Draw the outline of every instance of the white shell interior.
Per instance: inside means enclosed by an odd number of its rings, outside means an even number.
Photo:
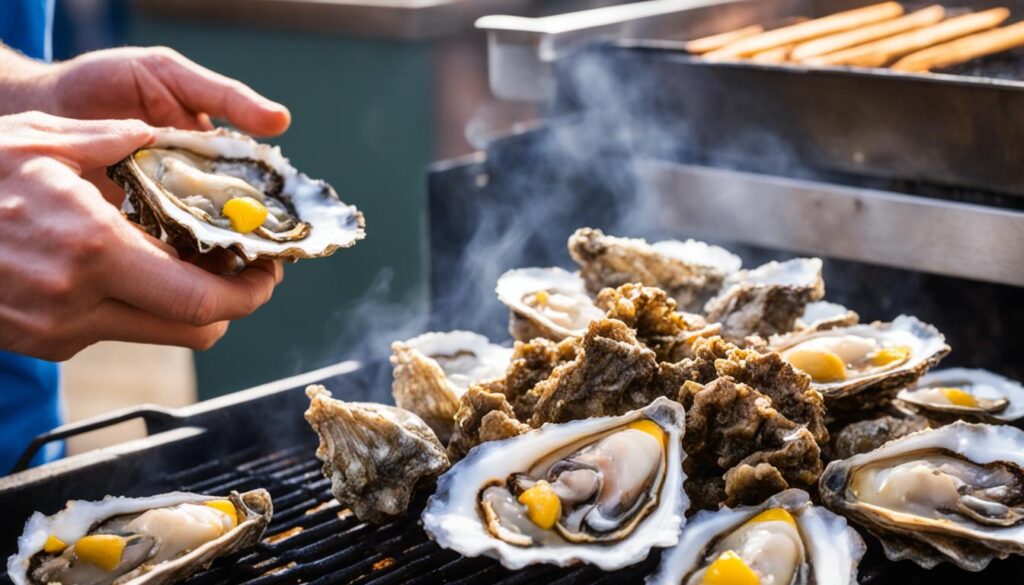
[[[1018,382],[983,369],[955,368],[931,371],[921,378],[913,388],[903,390],[897,395],[898,399],[907,400],[908,391],[939,387],[958,387],[980,398],[995,399],[1004,398],[1009,401],[1006,409],[997,413],[990,413],[986,415],[997,420],[1009,422],[1024,417],[1024,387]]]
[[[683,455],[681,448],[683,407],[662,396],[643,409],[630,412],[622,416],[585,419],[563,424],[548,424],[520,436],[479,445],[438,480],[438,490],[429,500],[422,517],[425,530],[441,546],[471,557],[484,555],[496,558],[508,569],[519,569],[531,564],[544,563],[566,566],[580,561],[593,564],[604,570],[615,570],[644,560],[652,547],[667,547],[677,543],[680,527],[685,523],[684,512],[690,502],[682,488],[685,475],[682,470]],[[590,435],[621,426],[655,409],[672,409],[680,425],[667,428],[667,468],[658,505],[626,539],[613,543],[576,544],[568,543],[556,546],[519,547],[494,537],[483,524],[478,509],[478,495],[482,486],[489,482],[503,479],[516,472],[525,471],[545,454]]]
[[[656,242],[650,245],[654,250],[665,255],[682,261],[691,265],[711,268],[724,275],[731,274],[740,270],[742,265],[742,259],[723,248],[692,239],[688,239],[684,241],[674,240],[668,240]]]
[[[478,381],[503,376],[511,360],[512,349],[491,343],[487,337],[471,331],[454,330],[447,332],[428,332],[408,340],[404,343],[425,356],[436,360],[451,382],[463,389]],[[473,357],[468,356],[454,360],[436,359],[440,356],[452,356],[461,352],[471,352]]]
[[[727,291],[731,286],[744,285],[784,286],[801,287],[814,287],[821,278],[823,264],[821,258],[797,258],[782,262],[772,261],[750,270],[739,271],[727,278],[723,288]]]

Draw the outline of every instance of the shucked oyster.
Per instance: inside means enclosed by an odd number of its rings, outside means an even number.
[[[485,336],[466,331],[427,333],[405,341],[393,343],[391,361],[394,367],[394,379],[392,391],[397,406],[416,414],[428,424],[442,442],[446,442],[450,436],[454,425],[454,416],[459,406],[459,399],[470,385],[479,381],[502,376],[509,364],[513,349],[492,344]]]
[[[651,548],[675,545],[688,501],[681,487],[683,480],[681,442],[685,417],[681,405],[662,397],[646,407],[618,417],[591,418],[563,424],[550,424],[510,439],[481,444],[439,479],[437,492],[431,497],[423,514],[424,529],[438,544],[467,556],[487,555],[499,559],[507,568],[517,569],[533,563],[549,563],[564,566],[580,561],[594,564],[608,571],[644,560]]]
[[[979,422],[1011,423],[1024,417],[1024,388],[1018,382],[981,369],[954,368],[931,372],[922,377],[914,388],[901,390],[897,395],[897,406],[934,420],[945,422],[958,419]]]
[[[568,244],[570,255],[581,267],[580,272],[590,293],[596,294],[606,287],[615,288],[628,283],[635,283],[663,289],[685,310],[698,311],[708,299],[717,292],[726,276],[740,270],[741,259],[724,249],[694,240],[680,241],[671,240],[648,244],[645,240],[614,237],[592,228],[580,228],[570,238]]]
[[[324,476],[331,479],[331,492],[342,505],[349,506],[361,521],[380,522],[405,513],[413,491],[419,483],[430,481],[448,468],[449,462],[444,449],[431,429],[415,415],[401,409],[380,404],[345,402],[331,398],[331,393],[322,386],[312,385],[305,389],[311,403],[304,417],[321,439],[316,455],[323,463]]]
[[[873,451],[830,463],[821,478],[819,488],[823,504],[855,521],[881,540],[887,556],[893,560],[909,559],[928,569],[946,560],[968,570],[981,571],[994,558],[1004,558],[1010,554],[1024,554],[1024,431],[1008,426],[979,425],[957,422],[944,427],[918,432],[888,443]]]
[[[36,513],[28,520],[23,534],[18,541],[18,552],[8,559],[8,573],[15,585],[63,584],[68,585],[138,584],[155,585],[174,583],[208,566],[217,558],[249,547],[260,539],[271,518],[272,506],[269,493],[261,489],[240,494],[234,491],[226,498],[179,492],[141,498],[108,497],[98,502],[72,501],[61,511],[51,516]]]
[[[126,213],[152,235],[206,252],[216,248],[230,249],[248,261],[263,258],[295,259],[328,256],[338,248],[351,246],[364,237],[364,217],[355,207],[344,204],[330,186],[298,172],[282,155],[279,148],[257,143],[246,135],[221,129],[208,132],[198,132],[167,129],[160,131],[154,144],[138,151],[111,167],[107,173],[126,190]]]
[[[800,490],[787,490],[756,506],[720,509],[716,511],[700,511],[689,521],[677,545],[664,553],[658,571],[645,582],[650,585],[758,584],[789,585],[851,585],[856,583],[857,566],[866,549],[863,541],[842,517],[811,504],[808,494]]]
[[[496,288],[497,297],[510,309],[509,331],[513,338],[519,341],[528,341],[538,336],[557,341],[582,334],[590,322],[603,317],[604,313],[588,295],[581,278],[560,268],[525,268],[508,271],[499,278]]]
[[[797,334],[774,339],[770,349],[777,351],[793,366],[809,374],[813,380],[813,387],[820,391],[831,410],[863,410],[888,403],[897,390],[913,383],[929,369],[939,362],[950,350],[943,335],[933,327],[909,316],[900,316],[891,323],[872,323]]]

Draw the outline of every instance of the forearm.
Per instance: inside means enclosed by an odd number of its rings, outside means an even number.
[[[10,114],[33,110],[54,113],[52,90],[51,71],[54,66],[25,57],[16,51],[0,42],[0,115]]]

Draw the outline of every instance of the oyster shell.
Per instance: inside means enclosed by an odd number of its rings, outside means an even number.
[[[595,294],[606,288],[614,288],[631,282],[663,289],[685,310],[698,311],[708,299],[717,292],[726,276],[739,270],[741,266],[741,259],[722,248],[693,240],[680,241],[672,240],[648,244],[645,240],[606,236],[600,229],[580,228],[569,238],[568,247],[571,256],[581,267],[580,272],[588,290]]]
[[[770,349],[778,352],[790,363],[811,375],[814,388],[822,394],[830,411],[861,411],[887,404],[899,389],[913,383],[950,351],[943,335],[932,326],[910,316],[902,315],[890,323],[877,322],[795,334],[775,339]]]
[[[455,412],[458,408],[460,398],[471,384],[503,375],[511,359],[512,349],[493,344],[484,336],[466,331],[426,333],[406,341],[393,343],[390,361],[394,365],[392,392],[396,405],[417,415],[428,424],[442,442],[447,442],[453,429]]]
[[[739,271],[726,279],[721,293],[707,302],[705,311],[708,321],[721,323],[723,337],[730,340],[741,340],[754,334],[764,337],[792,332],[809,302],[820,300],[824,295],[824,282],[822,278],[822,261],[817,258],[800,258],[782,262],[770,262],[755,269]]]
[[[839,304],[825,301],[815,301],[807,304],[802,315],[798,319],[795,326],[795,330],[801,332],[820,331],[839,327],[855,325],[859,322],[859,314]]]
[[[126,190],[126,214],[151,234],[165,239],[174,245],[190,247],[204,253],[216,248],[230,249],[247,261],[263,258],[295,259],[328,256],[339,248],[352,246],[365,235],[363,215],[354,207],[344,204],[330,186],[298,172],[281,153],[279,148],[257,143],[246,135],[222,129],[206,132],[165,129],[159,131],[155,143],[138,151],[109,168],[109,176]],[[237,231],[235,223],[225,215],[224,207],[228,200],[253,198],[267,211],[266,218],[249,232]]]
[[[8,559],[8,574],[15,585],[106,583],[122,585],[155,585],[175,583],[207,567],[217,558],[245,549],[259,541],[269,523],[273,510],[270,495],[266,490],[259,489],[240,494],[234,491],[226,498],[179,492],[141,498],[107,497],[99,501],[70,501],[64,509],[51,516],[36,513],[27,521],[23,535],[18,540],[18,552]]]
[[[304,417],[321,439],[316,455],[323,463],[323,475],[331,479],[331,492],[342,505],[350,507],[359,519],[368,522],[382,522],[405,513],[412,493],[419,483],[429,482],[448,468],[449,462],[444,449],[431,429],[417,416],[401,409],[380,404],[345,402],[331,398],[331,393],[322,386],[312,385],[305,389],[311,403]]]
[[[646,407],[618,417],[591,418],[563,424],[550,424],[514,438],[481,445],[439,479],[437,492],[431,497],[422,516],[425,531],[440,545],[470,557],[484,555],[496,558],[507,568],[516,569],[539,562],[565,566],[582,561],[610,571],[644,560],[652,548],[675,545],[688,501],[681,488],[683,482],[681,440],[685,415],[680,405],[662,397]]]
[[[720,567],[736,562],[735,557],[763,583],[786,585],[852,585],[857,583],[857,567],[865,551],[864,542],[843,518],[812,504],[806,492],[793,489],[777,494],[759,505],[698,512],[688,522],[677,545],[664,553],[658,570],[646,580],[647,585],[702,585],[709,569],[717,560]]]
[[[582,335],[591,321],[604,317],[604,311],[597,307],[586,291],[583,280],[576,274],[568,272],[560,268],[526,268],[507,271],[499,278],[496,288],[497,297],[510,309],[509,331],[512,337],[519,341],[528,341],[539,336],[557,341],[570,337]]]
[[[890,442],[873,451],[830,463],[821,477],[819,488],[823,504],[861,525],[881,540],[886,554],[892,560],[909,559],[928,569],[946,560],[970,571],[983,570],[993,558],[1004,558],[1010,554],[1024,554],[1024,431],[1004,425],[978,425],[959,421],[947,426],[921,431]]]
[[[916,416],[906,417],[883,416],[878,418],[855,422],[847,425],[838,432],[834,441],[831,456],[835,459],[845,459],[857,454],[868,452],[877,448],[892,440],[929,428],[928,422],[925,418]]]
[[[981,369],[952,368],[928,373],[919,380],[915,387],[902,390],[897,394],[896,406],[900,408],[942,422],[960,419],[977,422],[1011,423],[1024,417],[1024,387],[1018,382]]]
[[[477,385],[469,388],[461,398],[459,408],[454,417],[454,431],[448,444],[447,454],[452,462],[462,458],[474,447],[483,442],[509,438],[529,431],[531,427],[519,421],[503,393],[490,391],[485,385]]]

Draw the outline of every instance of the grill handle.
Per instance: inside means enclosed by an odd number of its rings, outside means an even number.
[[[149,434],[166,431],[181,425],[183,420],[170,409],[152,404],[145,404],[112,411],[103,415],[63,425],[45,433],[36,436],[27,447],[10,472],[16,473],[27,469],[32,459],[43,446],[51,442],[65,439],[131,420],[141,418],[145,423]]]

